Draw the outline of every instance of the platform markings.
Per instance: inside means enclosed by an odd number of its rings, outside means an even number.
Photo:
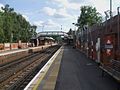
[[[37,90],[38,87],[42,81],[50,67],[54,61],[56,57],[57,57],[60,52],[62,48],[62,46],[49,60],[38,73],[31,81],[24,89],[25,90]]]

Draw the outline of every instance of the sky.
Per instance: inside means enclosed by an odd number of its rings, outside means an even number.
[[[85,5],[89,5],[95,7],[96,7],[97,11],[101,13],[104,20],[105,15],[104,14],[105,11],[109,10],[109,1],[111,0],[0,0],[0,7],[6,5],[4,4],[9,4],[11,8],[15,8],[13,9],[18,13],[22,14],[22,15],[26,20],[30,22],[31,25],[35,25],[39,28],[37,28],[37,32],[46,31],[63,31],[68,32],[70,28],[75,29],[75,26],[71,23],[76,23],[77,21],[77,19],[80,15],[80,7]],[[113,14],[115,15],[117,11],[117,7],[120,6],[120,0],[112,0],[113,6]]]

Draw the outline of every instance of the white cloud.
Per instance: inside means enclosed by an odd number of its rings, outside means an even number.
[[[73,17],[69,14],[68,13],[65,8],[61,8],[59,9],[58,9],[54,16],[56,18],[70,18]]]
[[[101,13],[103,15],[104,15],[104,11],[109,10],[110,0],[51,0],[51,1],[56,3],[56,5],[58,5],[63,8],[74,10],[79,10],[81,6],[88,5],[92,5],[90,6],[96,7],[97,11]],[[113,6],[113,12],[116,12],[116,9],[119,5],[120,7],[120,0],[112,0]]]
[[[57,3],[57,4],[61,4],[59,6],[69,9],[79,10],[78,9],[80,8],[81,4],[80,3],[70,2],[67,0],[50,0]]]
[[[44,31],[50,30],[48,31],[53,30],[59,30],[60,29],[60,25],[56,22],[51,19],[49,19],[45,21],[38,20],[40,21],[36,21],[35,20],[34,25],[38,26],[37,32],[39,32],[41,30],[46,30]]]
[[[43,24],[44,22],[40,20],[38,21],[34,21],[33,24],[39,27],[43,26]]]
[[[22,14],[23,17],[28,21],[29,21],[29,17],[26,15]]]
[[[38,20],[40,21],[35,21],[33,24],[39,27],[45,26],[46,27],[58,27],[59,25],[59,24],[55,22],[51,19],[46,20],[48,21],[44,21]]]
[[[101,0],[103,1],[99,0],[96,0],[92,1],[94,0],[89,0],[90,4],[95,7],[97,8],[97,9],[100,13],[104,13],[104,10],[108,10],[109,8],[109,4],[108,0]]]
[[[50,16],[52,16],[56,18],[70,18],[73,17],[69,14],[68,13],[66,10],[66,8],[53,9],[53,8],[48,7],[44,7],[42,10],[44,13]]]
[[[48,15],[53,16],[56,11],[56,9],[53,9],[49,7],[44,7],[42,11]]]
[[[2,11],[1,7],[5,7],[4,6],[1,2],[0,5],[0,11]]]
[[[104,12],[108,10],[110,10],[110,0],[85,0],[83,4],[84,5],[90,5],[94,7],[96,7],[97,11],[99,12],[104,16],[105,16]],[[113,6],[112,10],[114,15],[117,13],[115,13],[116,11],[118,6],[120,6],[120,0],[112,0],[112,8]]]
[[[71,3],[68,5],[68,9],[69,8],[76,10],[79,10],[81,5],[82,4],[76,3]]]
[[[45,25],[50,26],[58,26],[58,24],[52,20],[50,19],[49,19],[45,22],[44,23]]]

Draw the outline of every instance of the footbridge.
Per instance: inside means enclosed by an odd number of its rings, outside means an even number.
[[[69,35],[65,32],[61,31],[42,31],[44,32],[39,32],[37,36],[40,37],[45,37],[58,36],[62,36],[67,37]]]

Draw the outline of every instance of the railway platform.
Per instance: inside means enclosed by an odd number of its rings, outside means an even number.
[[[65,46],[61,47],[45,65],[31,81],[26,87],[24,90],[120,90],[120,83],[119,83],[109,75],[106,73],[104,77],[102,77],[102,71],[99,67],[98,64],[93,61],[89,59],[82,53],[78,50],[77,49],[73,49],[73,47],[69,46]]]
[[[28,51],[30,49],[36,49],[44,47],[48,47],[52,45],[40,45],[42,46],[34,47],[30,47],[22,49],[17,49],[5,51],[0,52],[0,56],[2,56],[15,53],[24,51]],[[52,44],[55,45],[57,44]]]
[[[6,51],[0,52],[0,66],[3,66],[9,63],[19,59],[25,57],[29,55],[31,55],[31,53],[33,53],[44,50],[47,48],[49,48],[49,47],[57,45],[58,44],[53,44],[51,45],[43,45],[36,47],[31,47],[22,49],[18,49]]]

